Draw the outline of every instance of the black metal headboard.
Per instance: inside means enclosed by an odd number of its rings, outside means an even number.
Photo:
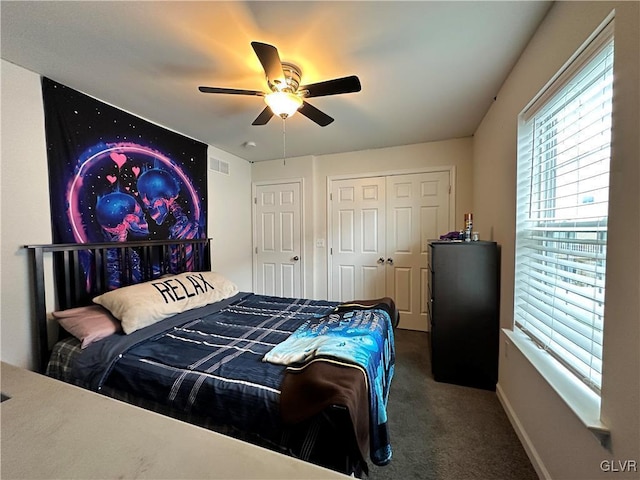
[[[91,304],[94,297],[108,290],[154,279],[169,273],[173,274],[188,271],[207,271],[211,270],[210,239],[193,239],[191,240],[168,240],[134,241],[119,243],[99,243],[32,245],[25,246],[29,251],[29,255],[34,318],[37,337],[36,364],[40,371],[44,372],[50,355],[45,290],[45,254],[51,254],[53,261],[53,275],[56,293],[56,309],[66,309]]]

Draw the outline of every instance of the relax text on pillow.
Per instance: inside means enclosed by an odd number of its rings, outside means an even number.
[[[174,277],[161,281],[150,282],[162,295],[166,303],[175,302],[201,294],[205,294],[211,290],[215,290],[215,287],[205,279],[203,273],[189,274],[185,275],[185,284],[179,279]]]

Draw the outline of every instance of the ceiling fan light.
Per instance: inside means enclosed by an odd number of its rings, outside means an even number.
[[[303,104],[303,100],[295,94],[290,92],[274,92],[265,95],[265,101],[275,115],[277,115],[284,119],[285,119],[293,115]]]

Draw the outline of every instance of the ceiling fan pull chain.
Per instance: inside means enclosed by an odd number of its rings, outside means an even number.
[[[283,166],[286,166],[286,121],[283,117],[283,162]]]

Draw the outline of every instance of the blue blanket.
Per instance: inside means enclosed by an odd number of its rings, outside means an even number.
[[[250,432],[275,443],[279,442],[280,430],[279,391],[285,368],[260,361],[266,352],[287,338],[303,321],[316,316],[322,316],[333,310],[337,303],[263,296],[244,293],[225,301],[180,314],[127,335],[113,335],[86,348],[76,360],[73,368],[75,376],[74,383],[98,391],[104,388],[128,393],[142,399],[158,402],[178,411],[209,418],[215,423],[245,432]]]
[[[285,341],[277,345],[264,356],[264,361],[281,365],[300,365],[317,358],[334,358],[361,366],[366,370],[369,386],[371,453],[371,460],[378,465],[384,465],[390,461],[392,454],[388,433],[386,408],[391,380],[394,372],[395,356],[392,319],[386,310],[375,309],[341,311],[319,318],[309,318]]]
[[[280,415],[280,389],[287,367],[262,361],[265,354],[284,341],[302,325],[312,325],[306,322],[322,319],[335,310],[338,302],[273,297],[242,293],[230,299],[180,314],[127,335],[115,334],[86,348],[73,364],[74,383],[96,391],[106,389],[129,393],[137,398],[153,401],[194,417],[205,416],[220,425],[227,425],[240,431],[253,433],[277,445],[282,434]],[[376,424],[386,428],[386,403],[393,367],[393,337],[387,335],[381,343],[375,339],[370,345],[373,358],[381,357],[367,366],[376,397],[385,401],[373,404],[371,411]],[[356,312],[340,312],[341,318],[354,317],[382,332],[388,322],[381,312],[367,309],[365,318]],[[381,439],[377,443],[390,454],[387,437],[372,431],[372,438]],[[385,375],[376,372],[384,370],[385,366],[391,366],[391,371]],[[372,460],[386,456],[375,453],[371,455]]]

